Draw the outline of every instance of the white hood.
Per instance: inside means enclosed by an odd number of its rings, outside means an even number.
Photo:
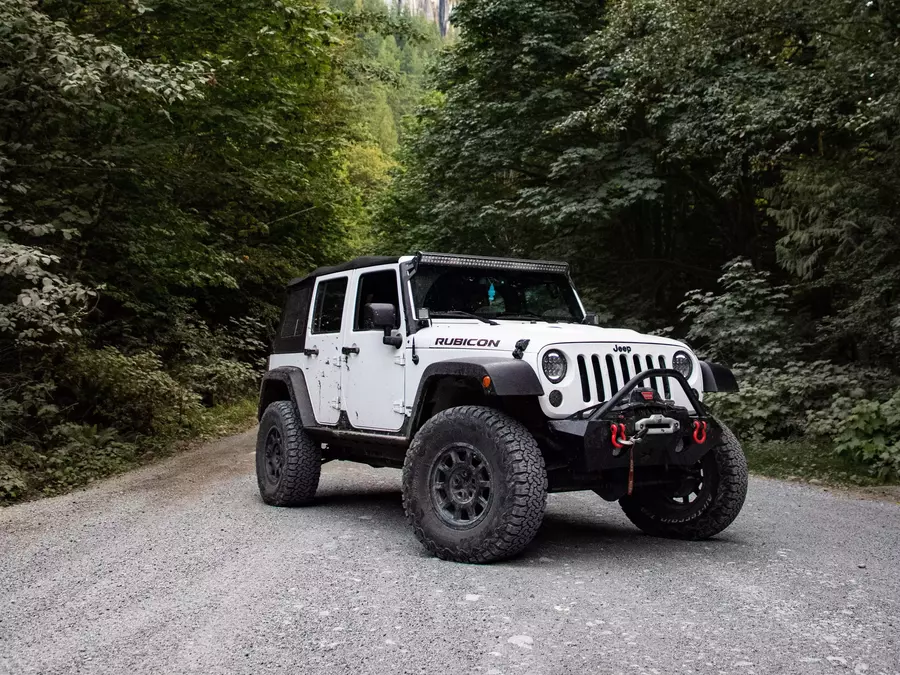
[[[416,333],[416,349],[452,347],[463,347],[507,351],[512,351],[517,341],[527,339],[529,343],[526,353],[538,352],[545,345],[575,343],[603,343],[646,344],[689,349],[681,342],[665,337],[642,334],[629,329],[607,328],[578,324],[511,321],[501,320],[494,326],[475,320],[440,319],[432,321],[432,326]],[[447,340],[465,340],[468,344],[441,344]]]

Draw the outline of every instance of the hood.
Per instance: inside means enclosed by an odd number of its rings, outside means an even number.
[[[461,347],[512,351],[517,341],[524,339],[530,340],[526,352],[535,352],[549,344],[584,343],[652,344],[689,349],[684,343],[665,337],[642,334],[629,329],[607,328],[578,324],[549,324],[542,322],[510,321],[498,321],[496,326],[473,320],[441,320],[433,320],[431,327],[419,330],[415,335],[416,348]]]

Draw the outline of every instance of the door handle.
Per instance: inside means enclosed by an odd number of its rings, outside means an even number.
[[[319,352],[320,351],[316,348],[313,348],[309,349],[303,349],[303,354],[307,356],[318,356]]]
[[[351,347],[344,346],[341,350],[343,354],[347,355],[352,354],[359,354],[360,348],[355,346]]]

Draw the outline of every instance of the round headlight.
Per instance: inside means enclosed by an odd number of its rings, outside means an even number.
[[[685,379],[689,379],[693,371],[693,362],[689,354],[683,351],[677,351],[672,358],[672,367],[683,375]]]
[[[543,355],[542,362],[542,368],[545,375],[549,381],[555,384],[560,382],[565,377],[567,370],[567,362],[565,357],[560,351],[554,350],[550,350]]]

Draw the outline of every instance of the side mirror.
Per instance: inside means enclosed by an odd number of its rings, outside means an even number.
[[[599,326],[600,322],[598,314],[593,312],[587,312],[583,320],[582,319],[582,324],[597,326]]]
[[[395,327],[396,319],[396,311],[394,305],[387,303],[370,303],[363,306],[363,327],[367,329],[381,329],[390,330]]]
[[[398,348],[403,346],[403,338],[399,335],[392,335],[391,333],[396,324],[396,309],[393,304],[385,303],[367,303],[363,309],[363,327],[366,329],[380,329],[384,330],[383,344]]]

